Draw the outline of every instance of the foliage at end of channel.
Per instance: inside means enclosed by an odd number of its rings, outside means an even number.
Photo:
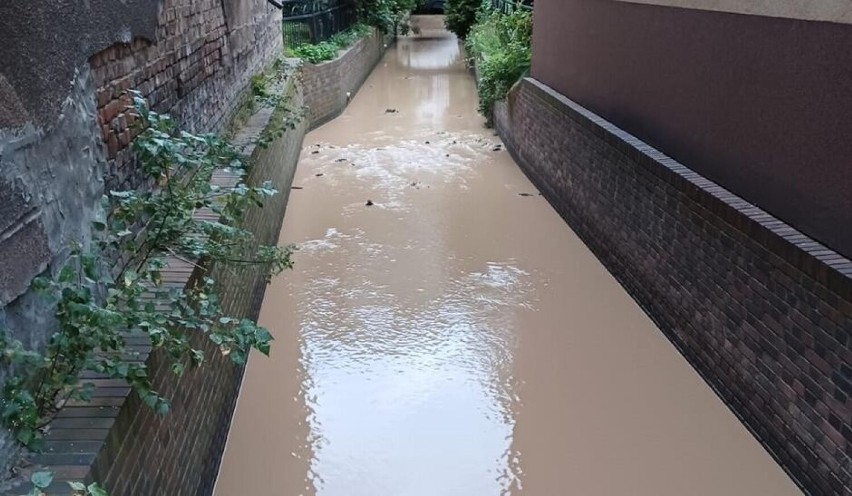
[[[498,12],[481,13],[479,22],[472,28],[465,42],[465,47],[469,55],[474,59],[479,71],[479,111],[491,122],[494,104],[506,98],[511,87],[528,72],[531,64],[532,12],[519,10],[508,15]]]
[[[171,403],[154,388],[145,363],[127,342],[142,339],[169,358],[171,370],[178,375],[208,359],[198,345],[207,339],[236,364],[244,364],[252,348],[268,355],[272,338],[268,331],[251,320],[230,316],[221,305],[218,284],[208,269],[214,263],[218,273],[251,268],[267,278],[291,267],[292,248],[259,244],[252,232],[240,227],[248,210],[263,206],[265,200],[277,193],[272,184],[249,185],[247,161],[233,145],[214,134],[192,134],[181,129],[173,118],[152,111],[139,93],[133,93],[134,109],[142,128],[131,146],[150,187],[138,190],[111,191],[102,201],[101,215],[93,224],[92,242],[71,244],[69,261],[52,276],[35,279],[33,286],[55,309],[55,331],[45,346],[30,348],[6,333],[0,333],[0,365],[10,372],[0,394],[0,418],[23,445],[38,451],[45,426],[69,399],[88,401],[94,386],[79,379],[83,371],[126,381],[146,404],[162,415],[168,412]],[[196,268],[200,277],[187,288],[171,287],[163,280],[170,259]],[[231,187],[212,182],[216,171],[227,171],[238,180]],[[193,215],[200,209],[211,215]]]
[[[385,34],[395,34],[401,31],[401,34],[406,34],[407,26],[405,23],[406,18],[417,8],[425,4],[425,0],[360,0],[358,6],[359,17],[367,24],[375,27]]]

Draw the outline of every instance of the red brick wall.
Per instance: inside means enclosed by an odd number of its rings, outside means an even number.
[[[496,127],[523,169],[570,225],[727,404],[785,468],[811,494],[852,494],[852,262],[682,165],[539,82],[528,78],[510,95],[509,102],[498,104],[495,114]]]
[[[117,44],[92,56],[90,61],[97,90],[98,113],[110,165],[107,180],[107,189],[133,185],[133,162],[128,146],[133,137],[132,122],[125,110],[130,101],[124,92],[129,89],[139,90],[150,102],[155,111],[172,114],[189,130],[200,132],[217,132],[223,130],[237,106],[250,78],[282,54],[281,17],[279,11],[263,1],[249,0],[165,0],[161,9],[155,40],[135,39],[128,43]]]

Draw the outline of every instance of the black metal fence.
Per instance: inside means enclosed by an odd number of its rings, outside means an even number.
[[[505,14],[509,14],[518,10],[524,10],[533,11],[533,0],[491,0],[493,9]]]
[[[353,26],[358,21],[356,7],[353,1],[349,0],[285,0],[280,2],[283,18],[283,34],[285,46],[292,47],[310,43],[315,44],[327,40],[336,34]]]

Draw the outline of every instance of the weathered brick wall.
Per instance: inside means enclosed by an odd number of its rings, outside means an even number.
[[[852,494],[852,263],[756,207],[730,193],[536,81],[527,78],[496,111],[496,127],[521,166],[559,212],[712,387],[802,487],[812,494]]]
[[[1,51],[5,73],[0,78],[0,189],[0,211],[9,222],[0,222],[0,252],[7,269],[0,277],[0,331],[6,331],[38,350],[54,331],[51,304],[28,289],[34,275],[56,273],[65,262],[71,240],[85,243],[104,192],[141,185],[129,147],[134,134],[125,89],[139,89],[157,111],[172,114],[184,127],[197,132],[222,132],[247,93],[249,79],[282,54],[281,13],[267,2],[254,0],[96,0],[60,3],[37,0],[26,5],[7,1],[0,9],[9,47]],[[114,407],[121,406],[127,389],[106,383],[92,408],[72,409],[53,425],[59,434],[54,450],[41,458],[64,476],[86,475],[97,444],[113,434]],[[18,445],[9,432],[0,429],[0,469],[18,461]],[[206,382],[209,392],[187,401],[216,404],[233,393],[223,375],[221,391]],[[190,436],[210,433],[206,425],[189,433],[189,447],[201,442]],[[188,395],[199,385],[186,378]],[[6,371],[0,370],[0,382]]]
[[[92,402],[73,402],[61,411],[46,439],[46,450],[32,461],[55,472],[58,476],[48,494],[67,494],[66,480],[97,481],[106,487],[112,496],[173,495],[212,495],[244,369],[221,354],[214,344],[202,336],[194,336],[195,346],[205,352],[205,364],[178,377],[171,372],[169,360],[160,351],[147,356],[147,364],[155,389],[172,401],[171,411],[161,418],[122,382],[108,379],[90,379],[96,386]],[[280,193],[265,201],[264,208],[253,208],[246,215],[243,226],[253,232],[260,243],[276,244],[308,122],[303,120],[295,129],[288,131],[265,148],[249,145],[252,166],[250,182],[257,185],[270,180]],[[257,319],[266,286],[266,278],[259,266],[222,267],[213,264],[210,274],[217,281],[223,306],[231,316]],[[263,109],[252,117],[235,139],[239,143],[256,138],[269,123],[283,117],[283,110]],[[201,270],[171,258],[163,280],[168,285],[185,285],[201,275]],[[298,109],[305,101],[293,75],[285,87],[294,98],[287,107]],[[138,351],[146,354],[151,350],[145,338],[132,338],[130,344]],[[224,171],[220,181],[233,181]]]
[[[132,156],[128,146],[135,134],[130,114],[124,112],[130,101],[124,92],[129,89],[139,90],[149,101],[155,111],[172,114],[190,131],[218,132],[223,130],[238,105],[250,79],[282,54],[281,13],[266,2],[248,0],[165,0],[160,11],[155,38],[151,40],[137,38],[128,43],[116,44],[92,56],[90,61],[97,92],[98,118],[110,163],[106,184],[108,188],[125,187],[133,184]]]
[[[313,129],[339,115],[345,108],[348,102],[346,98],[347,91],[353,97],[381,58],[385,48],[385,38],[378,33],[360,40],[344,52],[336,59],[318,64],[305,64],[303,75],[306,103],[309,109],[308,118]]]
[[[220,353],[215,345],[207,339],[198,339],[198,347],[204,350],[207,361],[205,365],[178,378],[171,373],[168,362],[161,354],[153,354],[147,363],[155,378],[155,385],[172,400],[172,411],[163,418],[141,403],[136,395],[131,395],[123,407],[113,430],[92,469],[92,478],[103,482],[113,496],[212,494],[235,406],[243,371]],[[307,124],[305,120],[297,129],[288,132],[265,149],[256,148],[252,157],[252,183],[259,184],[266,180],[271,180],[280,193],[267,201],[263,208],[254,208],[246,216],[244,226],[254,232],[259,242],[276,245]],[[266,286],[266,278],[257,268],[251,267],[220,269],[214,266],[211,274],[217,281],[225,310],[233,315],[257,320]],[[297,92],[293,106],[301,105],[301,93]]]

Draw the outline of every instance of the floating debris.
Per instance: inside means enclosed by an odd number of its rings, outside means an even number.
[[[318,154],[321,153],[317,150],[315,150],[310,153],[314,154]]]
[[[315,177],[321,177],[325,175],[322,173],[317,173],[316,172]]]
[[[389,108],[385,110],[385,113],[398,113],[398,110],[394,108]]]
[[[301,190],[304,188],[300,186],[292,186],[291,189],[296,190]]]
[[[531,197],[535,195],[528,193],[527,193],[518,193],[519,196],[526,197]]]
[[[502,151],[503,148],[502,145],[498,144],[492,148],[492,151]]]
[[[369,207],[374,205],[373,201],[371,200],[367,200],[366,205],[367,206]]]

